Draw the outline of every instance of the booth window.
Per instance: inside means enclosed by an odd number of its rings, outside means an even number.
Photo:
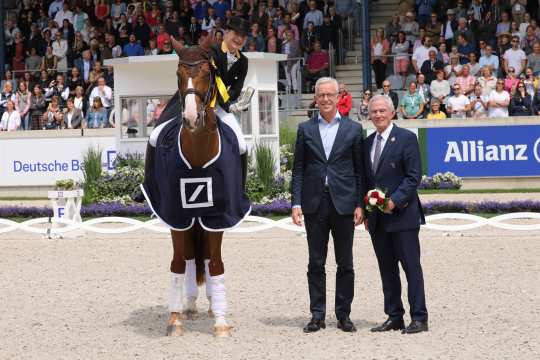
[[[122,97],[120,102],[121,104],[121,128],[122,138],[144,138],[149,136],[156,122],[172,96],[167,95],[165,96],[158,96]]]
[[[251,135],[252,133],[251,112],[249,109],[241,112],[239,116],[241,126],[243,134],[246,135]]]
[[[275,123],[276,119],[274,117],[275,112],[274,109],[275,92],[271,91],[258,91],[259,101],[259,134],[275,134]]]

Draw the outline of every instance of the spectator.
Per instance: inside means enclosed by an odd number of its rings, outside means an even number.
[[[29,56],[24,60],[25,62],[25,70],[31,72],[32,75],[38,74],[41,66],[41,58],[37,53],[36,48],[31,48],[30,51],[30,56]]]
[[[75,89],[79,86],[84,86],[84,80],[83,80],[77,67],[73,67],[66,83],[66,85],[69,89],[70,93],[69,94],[70,97],[73,97],[75,94]]]
[[[426,25],[430,20],[430,16],[432,12],[432,11],[436,4],[436,0],[416,0],[416,4],[418,11],[418,18],[419,26],[422,27]]]
[[[365,121],[369,120],[369,112],[368,105],[370,100],[372,96],[372,94],[370,89],[364,89],[359,105],[357,112],[357,115],[358,121]]]
[[[497,33],[496,32],[496,28],[497,24],[494,20],[492,16],[492,12],[488,10],[485,13],[483,18],[480,22],[478,29],[478,33],[477,40],[483,41],[487,44],[494,44],[493,34]]]
[[[90,80],[90,75],[92,72],[94,65],[94,64],[90,50],[84,50],[82,53],[82,57],[75,60],[75,66],[79,71],[79,72],[82,76],[83,81],[87,84]]]
[[[478,35],[480,24],[480,20],[476,19],[475,18],[474,11],[470,9],[467,12],[467,26],[466,24],[467,29],[469,29],[473,36],[475,43],[478,39]]]
[[[480,57],[480,59],[479,63],[482,68],[484,67],[488,67],[492,73],[496,73],[498,71],[499,65],[499,59],[497,56],[493,55],[492,46],[490,45],[486,45],[485,49],[485,53],[484,55]],[[539,49],[539,54],[540,52],[540,47]],[[540,55],[539,58],[540,60]],[[540,66],[540,61],[539,64]]]
[[[11,82],[7,81],[3,83],[2,91],[0,94],[0,116],[6,110],[8,101],[15,101],[15,95],[13,91],[13,86]]]
[[[446,46],[449,50],[450,49],[453,43],[454,35],[457,29],[458,25],[457,21],[455,20],[454,11],[453,9],[448,9],[446,13],[447,15],[447,19],[443,26],[441,34],[443,35],[445,40]]]
[[[528,0],[512,0],[511,3],[511,10],[512,18],[518,22],[519,23],[523,21],[523,17],[526,11],[527,1]]]
[[[259,31],[259,24],[254,22],[251,26],[251,31],[248,35],[248,38],[247,43],[253,42],[255,45],[256,51],[260,52],[264,52],[265,50],[265,39],[261,33]]]
[[[539,81],[538,80],[534,75],[532,68],[528,67],[525,71],[525,77],[523,80],[527,93],[531,96],[534,97],[535,94],[537,90]]]
[[[472,11],[472,14],[475,20],[480,21],[482,20],[482,16],[486,9],[482,3],[482,0],[473,0],[469,8],[469,11]]]
[[[72,24],[73,24],[74,19],[73,18],[73,14],[70,10],[69,8],[69,4],[66,0],[62,5],[62,9],[57,12],[54,18],[54,20],[58,25],[63,24],[64,20],[70,21],[68,22]]]
[[[153,1],[151,5],[150,9],[145,12],[145,23],[149,25],[151,27],[157,26],[159,24],[161,16],[161,11],[157,2]]]
[[[429,120],[440,119],[445,119],[447,118],[445,113],[441,110],[441,103],[439,99],[435,98],[434,97],[431,101],[430,106],[430,111],[427,116],[428,121]]]
[[[399,99],[397,93],[391,90],[391,84],[389,80],[384,80],[386,81],[383,81],[381,94],[387,96],[391,99],[394,106],[394,109],[397,109],[399,104]],[[396,117],[397,113],[395,116]]]
[[[304,54],[308,54],[311,50],[315,41],[318,41],[318,35],[316,32],[314,24],[311,22],[309,22],[307,28],[303,31],[300,44],[304,53]]]
[[[444,66],[443,62],[437,59],[437,52],[434,50],[430,50],[428,54],[429,58],[424,61],[420,69],[420,72],[425,75],[426,83],[430,84],[435,79],[435,75],[438,70],[444,70]]]
[[[81,32],[84,30],[85,22],[86,24],[89,18],[89,17],[87,13],[82,11],[80,4],[76,4],[75,7],[75,11],[73,17],[73,27],[75,32]]]
[[[281,50],[282,42],[276,37],[274,28],[269,27],[267,31],[266,44],[266,51],[270,53],[279,53]]]
[[[316,81],[321,77],[328,76],[329,60],[328,54],[322,51],[321,50],[321,46],[319,41],[315,41],[313,45],[313,51],[309,55],[306,63],[305,78],[306,85],[309,85],[308,89],[311,93],[311,88]]]
[[[510,32],[511,36],[516,36],[519,38],[520,44],[521,44],[524,39],[524,34],[522,34],[519,30],[519,26],[517,22],[515,21],[511,21],[510,26]]]
[[[514,94],[517,88],[518,82],[519,84],[519,80],[516,76],[515,68],[511,67],[508,70],[506,79],[504,81],[504,89],[512,95]]]
[[[160,51],[161,50],[157,48],[156,40],[154,39],[150,39],[149,44],[149,48],[145,50],[145,55],[158,55]],[[169,42],[170,44],[170,40],[168,40]]]
[[[268,13],[267,13],[265,4],[262,2],[260,2],[256,11],[253,11],[250,20],[251,23],[258,23],[260,27],[264,27],[268,22]],[[322,14],[321,16],[321,23],[322,21]]]
[[[461,75],[462,67],[458,62],[459,57],[456,55],[450,55],[450,64],[445,67],[445,74],[450,84],[452,87],[454,83],[459,75]]]
[[[498,48],[498,54],[504,55],[504,54],[507,50],[512,48],[511,42],[512,38],[512,36],[508,33],[504,33],[499,37]]]
[[[150,26],[146,23],[144,17],[140,14],[137,18],[137,22],[133,28],[133,32],[130,36],[130,44],[131,42],[131,35],[135,36],[136,40],[140,41],[141,47],[148,47],[148,42],[151,37],[152,33]],[[143,48],[142,50],[141,56],[145,53]],[[126,56],[132,56],[131,54]]]
[[[501,79],[497,80],[495,91],[494,89],[489,95],[488,110],[488,118],[504,118],[508,117],[508,107],[510,103],[510,95],[504,88],[505,84],[504,80]]]
[[[50,18],[54,18],[56,15],[56,13],[63,9],[63,1],[65,0],[53,0],[50,4],[48,8],[48,17]]]
[[[300,37],[298,27],[290,22],[291,20],[290,14],[285,14],[283,20],[283,24],[279,26],[278,27],[278,38],[283,41],[285,37],[284,33],[286,30],[290,30],[293,32],[294,38],[295,39],[300,41]]]
[[[315,27],[318,27],[322,25],[323,21],[323,15],[321,11],[317,9],[315,0],[306,0],[308,1],[309,11],[304,15],[303,29],[307,29],[309,21],[313,23]]]
[[[341,116],[348,117],[351,109],[352,107],[352,95],[348,92],[345,84],[341,83],[339,85],[339,92],[338,99],[337,108]]]
[[[48,88],[50,83],[50,78],[47,71],[43,70],[40,72],[40,76],[38,82],[37,82],[38,84],[41,88],[42,89]]]
[[[382,83],[386,76],[386,68],[388,61],[388,56],[390,52],[390,45],[388,41],[384,36],[384,32],[382,28],[378,28],[373,39],[372,37],[371,44],[371,62],[375,76],[375,80],[377,88],[382,88]]]
[[[417,75],[416,82],[417,92],[421,97],[425,106],[424,113],[428,110],[431,98],[430,88],[429,84],[426,83],[425,79],[425,75],[421,73],[420,73],[418,74]]]
[[[76,108],[82,111],[83,117],[86,112],[87,108],[87,104],[84,97],[84,88],[81,86],[77,86],[75,89],[75,95],[73,99],[74,104],[75,108]]]
[[[406,39],[406,34],[401,30],[398,34],[396,42],[392,46],[392,54],[394,57],[394,74],[398,74],[402,77],[404,82],[407,74],[410,62],[409,61],[409,56],[408,52],[410,44]]]
[[[287,55],[287,59],[296,59],[281,63],[284,68],[286,77],[287,83],[290,89],[295,93],[298,89],[298,81],[297,76],[299,65],[299,59],[297,59],[301,57],[301,52],[298,40],[295,39],[292,30],[285,30],[285,39],[282,45],[282,53]]]
[[[523,49],[526,55],[528,55],[532,53],[534,44],[538,42],[539,40],[535,33],[533,27],[529,25],[526,31],[526,35],[522,38],[521,43],[521,49]]]
[[[100,98],[100,105],[106,109],[108,114],[112,106],[113,97],[113,93],[111,87],[107,86],[104,77],[99,77],[97,81],[97,85],[91,92],[89,98],[89,106],[93,106],[91,105],[96,103],[94,102],[95,98]]]
[[[426,25],[425,27],[426,35],[431,37],[435,46],[439,46],[441,44],[440,40],[440,36],[442,29],[442,24],[438,21],[438,17],[436,12],[432,12],[430,16],[430,20],[429,21]]]
[[[26,86],[28,90],[33,89],[34,84],[35,86],[36,81],[35,77],[30,73],[29,72],[25,72],[21,81],[26,83]]]
[[[416,84],[413,80],[409,85],[409,89],[407,93],[402,97],[400,107],[400,111],[404,119],[421,119],[424,111],[424,104],[421,96],[417,93],[416,88]]]
[[[0,126],[0,131],[14,131],[19,130],[21,124],[21,120],[19,112],[15,109],[15,105],[14,100],[10,99],[6,101],[6,108],[1,117]]]
[[[127,6],[126,3],[121,0],[114,0],[113,4],[111,5],[110,14],[111,17],[115,25],[115,26],[119,23],[120,19],[121,16],[126,14],[127,10]]]
[[[30,111],[29,113],[31,102],[31,93],[27,87],[26,82],[22,81],[19,84],[18,90],[15,96],[15,108],[19,114],[21,123],[20,130],[30,130]]]
[[[42,129],[43,127],[41,123],[41,119],[47,105],[46,104],[45,98],[42,92],[42,88],[37,84],[33,88],[33,92],[31,98],[30,106],[31,126],[32,130]]]
[[[65,77],[61,74],[56,75],[56,79],[51,81],[47,88],[45,88],[45,98],[50,99],[53,97],[58,97],[58,103],[61,108],[65,107],[65,102],[69,96],[69,87],[66,87],[65,82]]]
[[[412,51],[413,53],[413,55],[417,48],[421,47],[423,44],[424,39],[426,35],[426,32],[424,28],[420,28],[419,31],[419,35],[413,45]],[[418,65],[421,66],[421,64]]]
[[[466,114],[470,109],[470,100],[466,96],[462,94],[461,86],[456,82],[453,87],[453,96],[449,97],[447,100],[446,108],[449,115],[451,115],[451,118],[466,118]]]
[[[519,25],[519,29],[520,33],[525,34],[527,33],[527,29],[529,25],[530,27],[531,18],[530,14],[528,12],[526,13],[525,13],[522,21]],[[533,27],[533,31],[534,33],[534,29]]]
[[[110,12],[110,6],[106,0],[98,0],[97,4],[95,6],[94,10],[94,14],[96,18],[96,23],[99,25],[97,26],[101,26],[105,23],[105,19],[109,16]]]
[[[467,14],[467,9],[465,8],[463,0],[457,0],[457,3],[455,8],[454,9],[455,14],[458,19],[463,18],[465,18]]]
[[[144,50],[142,46],[137,42],[135,34],[131,34],[129,37],[129,43],[125,45],[123,49],[123,53],[127,56],[144,56]]]
[[[527,93],[525,85],[521,80],[517,85],[517,89],[512,97],[509,110],[511,116],[529,116],[533,115],[533,107],[532,109],[533,98]]]
[[[455,83],[453,84],[459,84],[461,89],[461,93],[465,96],[469,96],[474,90],[474,86],[476,82],[476,81],[475,77],[470,74],[470,69],[468,64],[466,64],[462,66],[462,70],[461,74],[457,77]]]
[[[473,52],[469,54],[469,61],[467,65],[469,66],[469,71],[470,73],[473,77],[477,77],[479,72],[481,68],[480,64],[477,61],[477,56],[475,52]]]
[[[57,71],[58,59],[53,53],[53,49],[51,46],[47,46],[45,55],[42,59],[41,68],[41,70],[44,70],[48,72],[49,76],[53,76],[56,72]]]
[[[72,97],[67,100],[67,106],[64,112],[63,116],[65,124],[66,129],[76,129],[81,128],[83,120],[83,116],[81,110],[75,107]]]
[[[172,45],[170,40],[168,40],[164,42],[163,49],[162,49],[158,51],[158,55],[162,55],[173,54],[174,52]],[[180,44],[185,45],[184,39],[180,39],[178,40]]]
[[[334,49],[338,49],[337,39],[335,38],[335,34],[337,34],[338,29],[334,27],[332,23],[328,14],[325,14],[323,18],[323,23],[320,27],[318,31],[322,49],[328,51],[331,42]]]
[[[55,35],[55,40],[52,44],[53,53],[56,57],[57,61],[57,69],[60,71],[67,71],[67,62],[68,42],[63,39],[63,33],[59,30]]]
[[[425,36],[422,45],[415,50],[412,57],[412,63],[415,73],[420,72],[420,68],[425,61],[429,59],[429,52],[432,51],[438,52],[436,48],[432,46],[432,40],[430,36]]]
[[[44,125],[43,129],[48,129],[46,130],[55,129],[59,129],[63,127],[63,114],[59,105],[59,99],[57,96],[53,96],[45,112],[42,117],[43,119]]]
[[[216,16],[222,20],[222,21],[225,20],[225,15],[227,11],[231,10],[230,2],[222,0],[217,1],[213,3],[213,8],[214,8],[216,12]]]
[[[92,104],[87,113],[83,127],[91,129],[101,128],[105,127],[108,121],[108,117],[107,112],[103,106],[100,97],[96,97],[92,99],[91,104]]]
[[[414,20],[414,15],[415,14],[410,11],[408,11],[405,16],[405,19],[401,26],[401,31],[402,31],[406,34],[406,38],[409,43],[409,44],[413,45],[418,37],[419,35],[419,27],[418,23]]]
[[[459,34],[458,37],[458,51],[460,59],[460,64],[463,65],[468,63],[469,61],[469,56],[470,54],[475,52],[476,51],[475,46],[471,43],[469,43],[465,35],[463,34]]]
[[[488,104],[489,100],[489,95],[484,94],[484,90],[480,84],[476,84],[473,94],[469,97],[470,103],[470,110],[472,118],[483,118],[487,117]]]
[[[540,74],[540,43],[536,42],[533,46],[533,51],[527,57],[527,63],[530,68],[531,66],[534,75],[537,76]]]
[[[207,0],[197,0],[195,5],[194,8],[194,15],[198,21],[202,21],[208,14],[208,10],[210,6]]]
[[[510,23],[508,13],[504,12],[501,13],[501,18],[500,22],[497,23],[496,30],[496,36],[498,37],[506,33],[510,33]]]
[[[188,28],[187,29],[187,34],[191,39],[192,40],[192,44],[196,44],[198,41],[201,31],[201,27],[194,16],[193,15],[190,19],[190,23]]]
[[[482,76],[480,76],[477,80],[478,84],[482,87],[482,95],[487,96],[489,96],[492,90],[495,90],[497,82],[497,78],[494,77],[489,66],[484,66],[481,71],[482,72]]]

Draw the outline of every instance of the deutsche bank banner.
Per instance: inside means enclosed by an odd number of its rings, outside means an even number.
[[[488,177],[511,176],[540,176],[540,125],[519,125],[515,126],[496,126],[474,127],[444,128],[426,128],[426,154],[428,166],[427,171],[429,176],[439,172],[450,171],[461,177]]]
[[[78,137],[76,138],[36,138],[4,139],[0,141],[0,186],[53,186],[57,180],[64,179],[82,180],[83,156],[89,147],[102,149],[102,170],[113,170],[113,163],[116,156],[116,139],[112,137]]]

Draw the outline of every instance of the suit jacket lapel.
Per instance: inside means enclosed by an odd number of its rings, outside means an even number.
[[[366,159],[366,160],[365,164],[369,172],[369,175],[373,178],[374,174],[372,167],[371,154],[371,150],[372,146],[375,136],[375,131],[374,133],[367,137],[364,144],[365,144],[364,152]]]
[[[381,167],[382,162],[383,162],[386,155],[391,151],[394,146],[395,138],[395,134],[397,126],[394,124],[392,129],[387,139],[379,160],[377,169],[375,173],[376,174],[379,170]]]
[[[319,154],[324,161],[327,161],[325,153],[323,143],[322,145],[322,140],[319,129],[319,122],[318,117],[314,117],[313,119],[312,117],[312,127],[311,125],[312,131],[312,135],[319,150]]]
[[[349,122],[344,117],[339,120],[339,122],[338,131],[337,131],[335,139],[329,156],[328,161],[330,161],[336,152],[338,147],[344,142],[339,140],[344,138],[343,137],[345,133],[346,134],[347,129],[349,125]]]

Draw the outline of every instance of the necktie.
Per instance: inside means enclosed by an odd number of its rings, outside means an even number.
[[[380,134],[377,134],[375,147],[375,151],[372,166],[373,172],[376,172],[378,165],[379,160],[381,155],[381,143],[383,138],[382,137]]]

